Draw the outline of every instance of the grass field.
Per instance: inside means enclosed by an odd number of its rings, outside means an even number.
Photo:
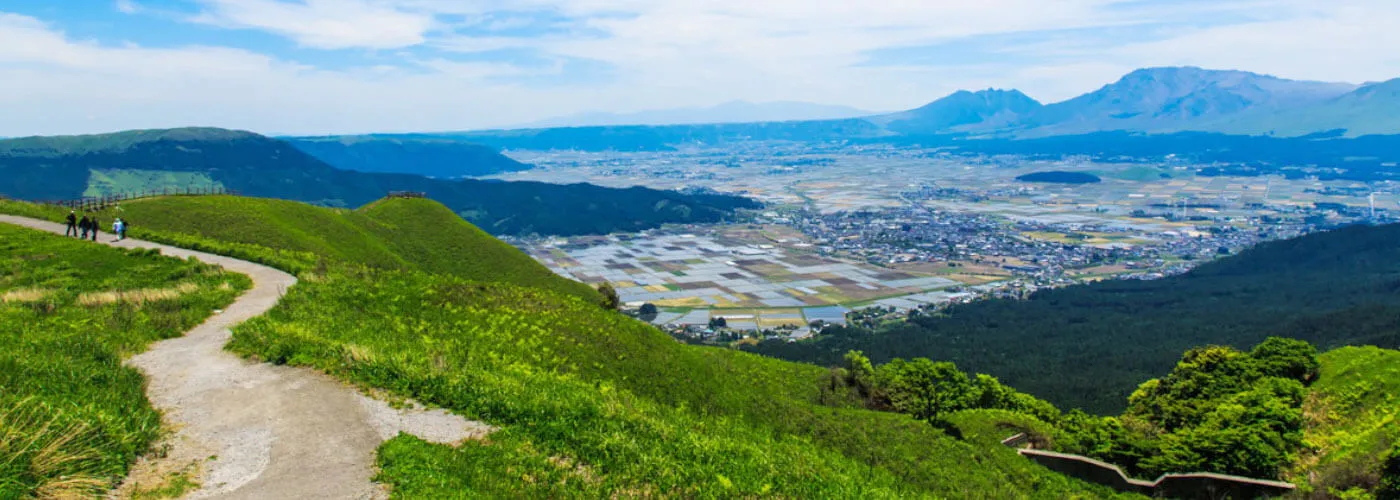
[[[184,172],[131,169],[106,169],[102,170],[93,170],[88,180],[88,186],[82,196],[95,197],[137,192],[156,186],[165,186],[186,189],[200,189],[223,188],[222,184],[214,180],[206,172]]]
[[[178,335],[202,321],[215,309],[224,307],[251,284],[247,279],[201,263],[162,257],[147,251],[126,251],[0,224],[0,498],[97,496],[125,476],[128,467],[160,434],[160,416],[145,399],[143,377],[134,369],[122,365],[123,358],[143,350],[154,341]]]
[[[547,288],[595,300],[598,295],[588,286],[555,275],[544,266],[458,217],[439,203],[421,199],[385,199],[355,210],[329,209],[283,200],[221,196],[175,196],[135,200],[97,214],[106,225],[118,215],[131,224],[130,236],[264,263],[294,273],[322,268],[329,263],[343,263],[393,269],[412,269],[458,276],[479,281],[512,283]],[[0,201],[0,212],[59,220],[67,211],[18,202]]]

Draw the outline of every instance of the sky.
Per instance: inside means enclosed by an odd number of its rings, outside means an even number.
[[[713,105],[730,101],[801,101],[878,110],[911,109],[960,89],[1017,88],[1046,103],[1092,91],[1139,67],[1190,65],[1216,69],[1240,69],[1291,78],[1361,83],[1400,78],[1400,0],[62,0],[0,0],[0,136],[95,133],[137,128],[216,126],[280,135],[465,130],[508,126],[589,111],[628,112]]]

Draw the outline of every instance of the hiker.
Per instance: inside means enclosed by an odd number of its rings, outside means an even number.
[[[66,217],[66,225],[65,236],[77,237],[79,235],[77,227],[77,216],[75,215],[75,211],[71,211]]]
[[[100,225],[99,221],[96,215],[94,214],[90,222],[90,233],[91,241],[96,242],[99,231]]]
[[[79,222],[78,226],[81,232],[80,240],[84,240],[88,239],[89,232],[92,228],[92,222],[89,218],[86,212]]]
[[[117,236],[117,241],[124,239],[124,229],[125,223],[121,218],[116,218],[113,223],[112,228],[113,233]]]

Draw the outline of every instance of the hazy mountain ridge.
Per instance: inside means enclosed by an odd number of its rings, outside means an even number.
[[[1351,92],[1307,106],[1292,108],[1255,110],[1211,124],[1212,128],[1226,133],[1256,135],[1299,136],[1323,132],[1344,130],[1346,136],[1383,135],[1400,133],[1400,78],[1387,81],[1364,85]]]
[[[756,208],[759,204],[744,198],[716,195],[692,195],[643,188],[615,189],[586,184],[563,185],[542,183],[436,179],[401,173],[371,173],[337,169],[299,150],[290,143],[247,132],[202,128],[123,132],[83,136],[37,137],[0,141],[0,196],[37,200],[73,199],[82,196],[95,172],[195,172],[205,174],[209,182],[248,196],[285,199],[338,207],[356,207],[382,197],[390,191],[423,191],[471,222],[495,234],[595,234],[646,229],[666,223],[717,222],[737,208]],[[141,184],[122,187],[124,191],[190,187]]]
[[[1010,124],[1044,107],[1041,103],[1017,90],[988,89],[976,92],[960,91],[913,110],[874,117],[870,121],[883,124],[892,131],[900,133],[915,133],[952,130],[958,127],[971,125]]]
[[[1136,70],[1096,90],[1070,99],[1044,105],[1018,90],[959,91],[908,111],[844,119],[692,125],[622,125],[477,131],[431,134],[511,149],[662,150],[686,143],[710,144],[770,140],[822,142],[851,140],[907,142],[911,138],[935,136],[1027,139],[1118,132],[1162,134],[1185,132],[1287,137],[1299,137],[1322,133],[1348,137],[1400,134],[1400,79],[1363,85],[1348,83],[1291,80],[1273,76],[1235,70],[1214,70],[1195,67],[1159,67]]]
[[[336,137],[296,137],[283,139],[300,150],[337,168],[365,172],[413,174],[445,179],[480,176],[527,170],[534,167],[504,156],[489,146],[442,138],[422,138],[363,136],[340,136]]]
[[[872,112],[847,106],[819,104],[793,101],[782,101],[755,103],[744,101],[732,101],[713,106],[652,110],[627,113],[615,113],[599,111],[581,113],[523,124],[520,128],[544,128],[637,125],[687,125],[764,122],[803,121],[854,118],[870,116]]]
[[[1095,91],[1066,101],[1050,104],[1028,116],[1026,120],[1011,126],[1018,135],[1044,136],[1119,130],[1150,132],[1165,131],[1218,131],[1206,125],[1221,118],[1248,112],[1272,111],[1320,104],[1358,89],[1352,84],[1286,80],[1271,76],[1241,71],[1207,70],[1193,67],[1141,68]]]

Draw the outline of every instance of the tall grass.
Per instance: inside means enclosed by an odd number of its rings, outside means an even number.
[[[151,342],[178,335],[202,321],[215,309],[224,307],[249,285],[248,279],[202,263],[168,258],[137,250],[122,250],[0,224],[0,295],[13,299],[0,302],[0,449],[0,499],[23,496],[60,497],[80,496],[108,488],[124,476],[130,464],[160,436],[160,416],[145,399],[143,378],[139,372],[122,364],[124,358],[145,349]]]
[[[96,430],[83,422],[66,421],[60,412],[32,398],[26,398],[0,411],[0,496],[18,495],[27,491],[37,498],[66,498],[99,496],[108,486],[108,479],[92,475],[94,469],[100,469],[103,453]]]

